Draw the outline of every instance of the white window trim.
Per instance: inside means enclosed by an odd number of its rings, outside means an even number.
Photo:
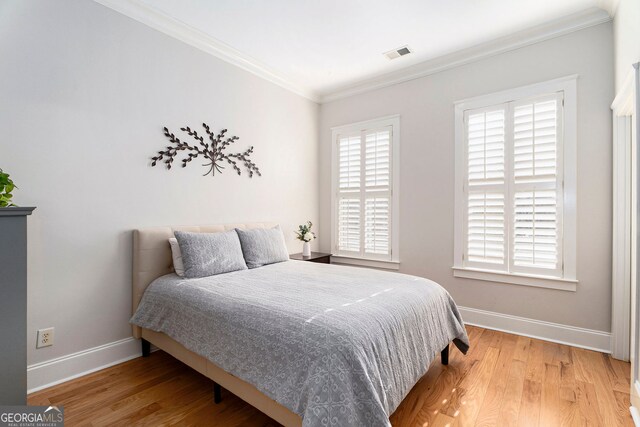
[[[400,181],[399,177],[400,163],[400,115],[392,115],[379,118],[331,128],[332,133],[331,148],[332,152],[331,175],[331,251],[337,251],[337,226],[338,220],[336,207],[338,191],[338,160],[337,139],[339,134],[359,132],[363,130],[388,126],[392,126],[391,169],[391,260],[383,260],[373,257],[346,256],[342,253],[332,257],[332,261],[336,261],[340,263],[398,270],[400,261],[399,254],[399,195]]]
[[[612,327],[611,341],[612,357],[623,360],[638,360],[635,344],[631,344],[637,335],[630,331],[636,327],[636,319],[631,319],[631,305],[637,305],[637,298],[631,297],[632,279],[636,280],[633,266],[636,252],[633,236],[636,227],[633,218],[637,208],[633,191],[634,177],[633,167],[636,143],[640,121],[636,119],[637,125],[632,119],[636,117],[640,111],[640,98],[637,94],[640,89],[640,62],[631,66],[626,79],[611,105],[613,115],[613,241],[612,264]],[[632,363],[633,378],[637,378],[638,364]]]
[[[458,277],[529,286],[575,291],[578,282],[576,275],[577,227],[577,203],[576,199],[577,181],[577,83],[578,75],[572,75],[553,80],[467,99],[455,102],[455,169],[454,254],[453,276]],[[522,99],[560,91],[564,91],[564,105],[563,112],[564,120],[563,155],[562,162],[564,190],[562,224],[562,249],[563,277],[559,278],[481,269],[465,267],[463,258],[464,250],[464,210],[466,205],[464,197],[464,180],[465,174],[461,172],[465,169],[465,142],[464,111],[515,101]]]
[[[349,265],[354,265],[381,269],[392,270],[399,270],[400,263],[396,261],[385,261],[366,258],[346,257],[341,255],[339,256],[331,256],[331,263]]]
[[[465,278],[518,285],[530,286],[571,291],[576,291],[578,280],[560,279],[553,277],[540,276],[518,273],[510,273],[502,271],[497,271],[485,270],[467,267],[453,267],[453,273],[455,277]]]

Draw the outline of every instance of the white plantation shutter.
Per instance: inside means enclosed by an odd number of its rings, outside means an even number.
[[[360,253],[362,220],[361,215],[362,210],[360,197],[361,183],[361,147],[361,137],[358,135],[342,136],[338,139],[338,187],[339,191],[337,221],[338,240],[337,244],[339,251],[346,252]]]
[[[364,241],[365,239],[364,252],[367,254],[390,255],[390,236],[389,223],[390,217],[389,212],[390,208],[389,197],[375,197],[373,198],[366,198],[365,203],[365,232]]]
[[[392,148],[393,130],[390,126],[362,130],[356,134],[337,135],[337,164],[338,168],[337,185],[337,228],[336,245],[337,255],[347,255],[384,260],[390,260],[392,245],[391,241],[392,175]]]
[[[551,99],[517,105],[514,108],[514,175],[516,183],[541,182],[555,182],[556,177],[558,137],[558,101],[555,97]]]
[[[505,198],[503,193],[480,192],[470,192],[468,203],[468,247],[467,252],[469,261],[476,263],[488,263],[501,265],[505,264],[505,222],[504,218],[505,204]]]
[[[560,245],[561,233],[560,221],[561,199],[561,182],[558,178],[558,155],[560,144],[562,98],[556,94],[527,101],[514,103],[513,110],[514,179],[513,232],[512,262],[514,271],[550,274],[561,273]]]
[[[386,129],[382,130],[365,133],[365,185],[369,191],[377,189],[388,190],[390,183],[390,171],[391,167],[390,163],[391,141],[391,129]]]
[[[466,111],[464,117],[465,124],[466,172],[463,192],[466,205],[464,216],[465,238],[463,260],[465,266],[508,272],[536,274],[562,277],[561,220],[563,195],[560,163],[562,138],[562,92],[541,97],[505,103],[490,107]]]
[[[505,172],[505,110],[501,108],[468,115],[468,177],[470,185],[504,184]]]
[[[514,267],[537,268],[553,270],[558,269],[558,254],[557,194],[555,190],[534,191],[515,192],[513,261]]]
[[[377,130],[364,132],[365,148],[365,196],[364,253],[385,256],[390,256],[391,252],[390,236],[391,176],[391,143],[392,131],[391,126]]]
[[[476,267],[505,268],[507,264],[506,258],[505,201],[506,197],[505,162],[505,129],[506,109],[504,105],[472,112],[467,115],[467,197],[466,228],[467,232],[466,253],[467,263]]]
[[[338,247],[340,251],[348,251],[358,253],[360,252],[361,220],[361,203],[359,198],[340,198],[338,208]]]
[[[339,170],[339,187],[341,191],[358,191],[360,187],[361,172],[360,168],[361,156],[361,146],[360,135],[343,137],[339,139],[339,160],[338,164]]]

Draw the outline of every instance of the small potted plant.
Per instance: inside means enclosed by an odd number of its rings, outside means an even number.
[[[12,191],[17,188],[13,182],[8,174],[3,172],[3,171],[0,167],[0,208],[13,207],[15,206],[12,201]]]
[[[311,240],[315,239],[316,237],[315,233],[311,231],[312,225],[313,225],[311,221],[308,220],[306,224],[300,225],[297,231],[295,231],[297,239],[303,242],[303,256],[307,257],[311,255],[311,249],[310,244]]]

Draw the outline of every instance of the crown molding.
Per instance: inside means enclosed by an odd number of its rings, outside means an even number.
[[[499,54],[564,35],[589,27],[611,21],[619,0],[598,0],[599,6],[497,39],[431,59],[391,73],[382,74],[361,80],[324,93],[318,93],[308,88],[293,84],[288,77],[251,57],[212,37],[137,0],[93,0],[100,4],[203,51],[303,97],[319,103],[325,103],[416,79],[481,60]]]
[[[98,3],[161,32],[199,49],[216,57],[303,97],[316,102],[320,101],[317,94],[311,90],[291,83],[287,77],[265,65],[255,59],[212,37],[207,34],[142,3],[138,0],[93,0]]]
[[[441,56],[394,72],[381,75],[357,82],[320,95],[320,103],[326,103],[416,79],[481,60],[492,56],[510,51],[564,35],[590,27],[611,21],[611,15],[605,10],[598,8],[593,8],[574,14],[503,37],[484,43]]]

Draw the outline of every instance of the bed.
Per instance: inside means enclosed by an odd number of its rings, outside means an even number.
[[[447,363],[449,343],[453,342],[464,353],[468,347],[468,341],[460,315],[449,294],[438,285],[425,279],[402,274],[352,267],[290,261],[198,279],[185,279],[173,274],[169,239],[175,231],[216,232],[228,230],[273,227],[272,222],[194,227],[159,227],[134,231],[133,314],[132,321],[134,336],[142,339],[144,355],[152,343],[214,381],[214,400],[219,402],[221,386],[285,426],[352,425],[389,425],[388,418],[438,355]]]

